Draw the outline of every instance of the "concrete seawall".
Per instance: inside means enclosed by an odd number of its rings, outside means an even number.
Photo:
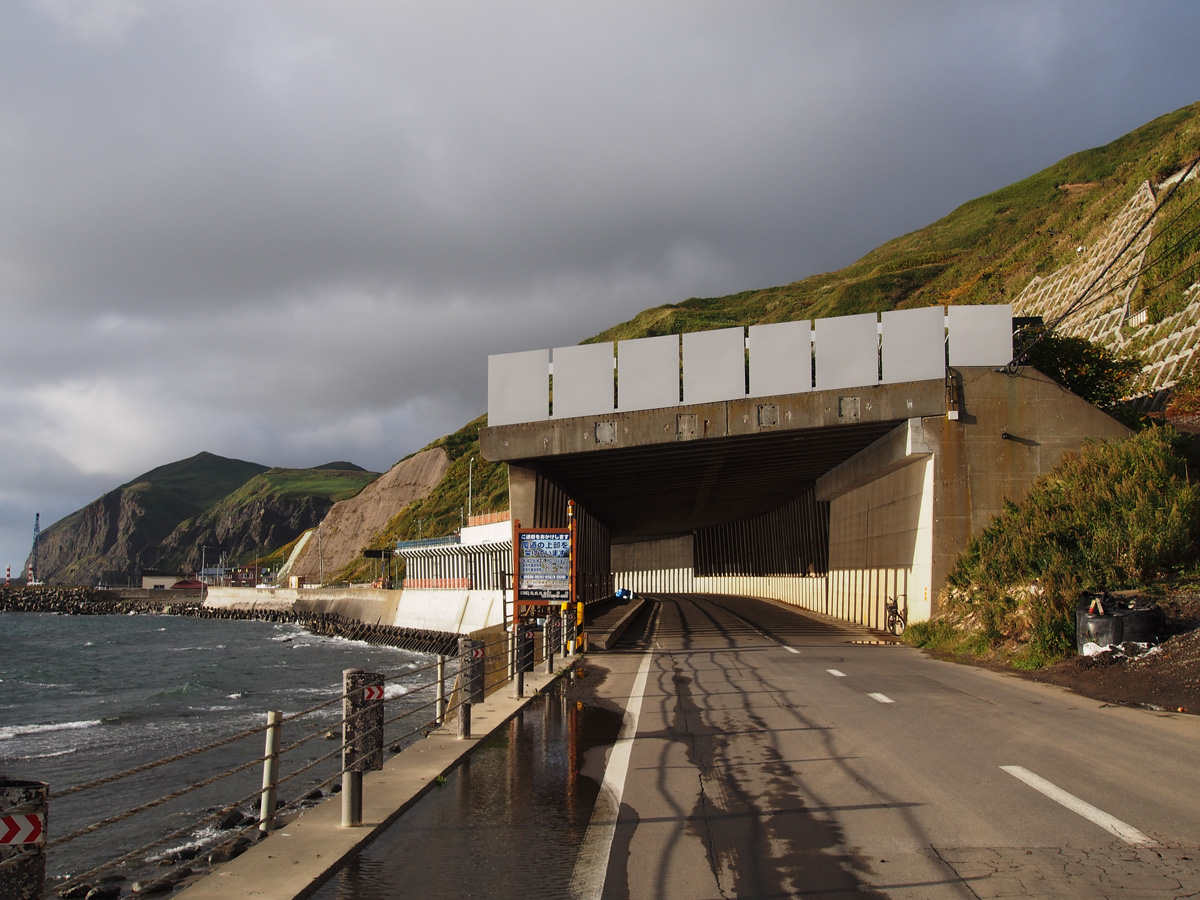
[[[289,612],[338,615],[372,625],[381,625],[458,634],[468,634],[503,622],[504,599],[501,591],[435,590],[387,590],[368,588],[252,588],[210,587],[204,602],[204,607],[249,612]]]

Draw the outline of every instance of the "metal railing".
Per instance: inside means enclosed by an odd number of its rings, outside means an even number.
[[[148,881],[175,884],[194,874],[190,865],[202,852],[209,865],[232,858],[283,821],[340,789],[343,794],[343,825],[361,824],[361,776],[364,769],[381,768],[384,747],[396,753],[457,717],[460,737],[470,737],[470,707],[513,677],[515,645],[514,637],[501,627],[482,633],[484,640],[460,639],[458,655],[438,655],[422,666],[390,672],[362,673],[367,681],[352,681],[353,669],[344,673],[343,694],[296,712],[264,711],[264,724],[132,768],[51,791],[48,798],[56,804],[55,821],[67,823],[68,832],[19,847],[0,847],[0,891],[23,870],[45,882],[46,859],[63,848],[102,835],[103,844],[77,856],[72,875],[54,879],[48,888],[60,896],[114,869],[136,862],[136,870],[165,864],[171,871],[156,871]],[[165,845],[184,839],[193,843],[207,829],[218,833],[194,851],[161,853]],[[314,742],[333,739],[339,722],[342,737],[330,750],[313,749]],[[118,809],[84,824],[86,811]],[[246,755],[229,767],[229,748],[244,751]],[[250,785],[255,773],[262,769],[261,787]],[[40,897],[44,886],[17,896]],[[0,802],[0,817],[14,811]],[[179,786],[160,794],[163,785],[174,782]],[[203,760],[223,756],[214,768]],[[141,823],[135,829],[125,825],[136,817]],[[130,846],[135,845],[114,856],[115,848]],[[145,824],[152,814],[162,821]],[[257,817],[243,812],[258,807]]]

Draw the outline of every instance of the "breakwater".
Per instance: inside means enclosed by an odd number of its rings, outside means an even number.
[[[167,596],[150,599],[125,599],[105,590],[86,587],[0,587],[0,612],[37,612],[70,615],[176,615],[196,618],[227,620],[242,619],[295,624],[316,635],[341,638],[418,652],[451,655],[456,652],[458,634],[402,626],[367,623],[338,613],[304,609],[240,609],[204,606],[196,595],[179,598]]]

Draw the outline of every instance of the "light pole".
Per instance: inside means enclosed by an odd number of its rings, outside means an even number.
[[[469,478],[468,501],[467,512],[468,522],[472,514],[473,477],[473,467],[474,457],[472,456],[469,462]]]

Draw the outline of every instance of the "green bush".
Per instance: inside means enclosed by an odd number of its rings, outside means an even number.
[[[1171,428],[1152,428],[1119,442],[1090,442],[1079,454],[1068,456],[1055,470],[1036,481],[1022,503],[1006,502],[1004,510],[963,550],[950,577],[937,621],[912,627],[905,636],[921,647],[977,654],[1000,652],[1014,665],[1036,669],[1068,654],[1074,646],[1075,605],[1081,591],[1145,586],[1156,579],[1194,565],[1197,540],[1200,535],[1200,490],[1191,483],[1181,437]]]

